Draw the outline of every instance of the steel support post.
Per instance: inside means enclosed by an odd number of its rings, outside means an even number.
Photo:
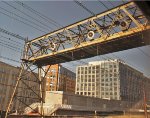
[[[42,81],[42,73],[41,73],[41,67],[38,67],[39,84],[40,84],[40,97],[41,97],[41,101],[40,102],[41,102],[41,105],[40,105],[40,114],[41,114],[41,118],[43,118],[43,115],[44,115],[43,102],[44,101],[44,98],[43,97],[45,97],[43,96],[43,89],[42,88],[44,87],[42,86],[42,82],[44,82],[44,81]],[[44,78],[43,79],[44,79]]]

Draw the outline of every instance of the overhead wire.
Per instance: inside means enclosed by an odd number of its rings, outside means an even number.
[[[108,9],[109,9],[102,1],[98,0],[101,4],[103,4],[104,7]],[[128,98],[130,102],[130,105],[132,105],[131,100],[132,102],[131,98],[132,100],[131,96]],[[128,62],[128,64],[132,65],[133,67],[137,67],[135,66]],[[129,96],[131,93],[131,91],[129,91]],[[113,55],[116,57],[116,55],[112,54]],[[123,59],[122,59],[123,61],[125,60]],[[124,1],[123,3],[125,3]],[[119,58],[120,58],[120,57],[119,56]],[[143,70],[143,72],[144,72],[144,71]]]
[[[113,7],[114,9],[115,6],[112,2],[114,1],[108,1]]]
[[[13,42],[7,41],[0,38],[0,41],[2,41],[8,44],[10,44],[16,47],[16,49],[22,50],[23,47],[19,46],[21,45],[16,44]]]
[[[53,28],[48,26],[46,25],[48,24],[45,24],[39,20],[38,20],[30,15],[20,10],[12,5],[11,5],[7,2],[5,1],[1,1],[6,4],[12,8],[18,11],[26,16],[27,16],[33,20],[37,22],[50,29],[53,30]]]
[[[78,1],[74,1],[81,6],[86,10],[92,14],[93,16],[94,14],[95,13],[91,11],[85,7],[80,3]],[[25,6],[31,10],[33,10],[33,9],[28,7],[28,6],[23,3],[19,2],[21,3],[18,2],[18,4],[23,5],[21,6]],[[56,23],[59,25],[61,24]],[[34,11],[35,11],[35,10],[34,9]]]
[[[126,3],[124,2],[126,1],[122,0],[123,3]]]
[[[102,4],[105,8],[109,10],[109,7],[106,6],[103,2],[104,1],[97,0],[98,2]]]
[[[25,7],[32,12],[36,13],[38,16],[40,14],[41,17],[41,14],[33,9],[33,8],[30,7],[26,5],[25,4],[18,1],[15,3],[17,3]],[[57,25],[61,26],[63,26],[58,23],[54,21]],[[84,8],[87,10],[89,9]],[[78,2],[77,1],[77,3],[78,3]],[[80,3],[80,5],[81,5],[81,4]],[[91,11],[91,13],[92,13],[92,12]],[[94,14],[94,13],[93,12],[93,14]],[[44,15],[42,15],[42,16],[43,16]]]
[[[3,42],[0,41],[0,45],[3,47],[5,47],[11,50],[12,52],[12,50],[18,53],[18,52],[21,53],[23,51],[19,51],[22,49],[18,48],[17,47],[19,46],[15,47],[14,48],[14,43],[12,47],[12,45],[10,45],[10,43],[3,40],[2,39]],[[6,57],[5,57],[1,55],[0,54],[0,58],[5,59],[11,61],[21,63],[19,61]],[[6,36],[5,38],[7,38]],[[0,40],[1,40],[1,39],[0,38]],[[7,43],[4,43],[5,42]]]
[[[91,12],[90,12],[90,13],[94,14]],[[80,3],[80,5],[81,5],[81,4]],[[86,8],[86,10],[87,10],[87,9]],[[89,10],[88,9],[88,11],[89,11]]]
[[[16,9],[16,8],[5,2],[6,4]],[[4,10],[4,9],[3,8],[3,10]],[[6,10],[6,9],[5,8],[5,10]],[[14,14],[14,13],[13,12],[13,14]],[[16,15],[16,14],[15,13],[15,15]],[[25,18],[25,20],[26,20],[26,19]]]
[[[52,24],[57,27],[63,27],[63,26],[54,20],[48,17],[43,14],[32,8],[26,4],[20,1],[13,1],[15,2],[28,10],[33,13],[37,15],[46,21]]]
[[[0,58],[4,59],[15,62],[20,63],[21,63],[21,62],[10,58],[6,57],[0,55]]]
[[[29,7],[27,7],[27,5],[23,4],[20,2],[20,5],[26,6],[28,9]],[[31,11],[31,8],[33,10],[30,6],[30,11]],[[35,11],[34,12],[39,13]],[[58,25],[61,25],[57,23]],[[19,3],[19,2],[16,2]],[[56,23],[56,22],[55,23]],[[78,61],[79,62],[79,61]],[[81,62],[81,61],[80,62]],[[82,62],[83,63],[83,62]]]
[[[121,60],[125,62],[124,59],[123,59],[119,57],[114,54],[110,54],[113,55],[115,57],[116,57]],[[84,10],[85,8],[86,7],[81,3],[79,4],[79,2],[74,2],[81,6],[83,8],[83,6],[84,6]],[[109,9],[103,2],[102,5],[106,8],[107,8],[108,11]],[[132,63],[128,63],[128,64],[134,66],[132,67],[136,67],[137,66],[130,64]],[[93,15],[94,12],[88,12]],[[92,11],[90,10],[86,10],[87,11]],[[100,3],[102,2],[98,0]],[[86,9],[88,9],[87,6]],[[78,0],[73,0],[76,1]],[[95,14],[94,13],[94,15],[95,15]],[[81,4],[82,4],[82,5],[81,5]]]
[[[5,13],[0,11],[0,13],[15,20],[20,22],[33,28],[39,31],[46,33],[46,32],[35,27],[30,24],[27,23],[14,17],[9,15]]]
[[[0,42],[0,45],[1,45],[12,50],[14,50],[14,51],[21,53],[22,51],[19,51],[19,49],[11,45],[8,44],[8,42],[6,44],[2,42]],[[76,66],[72,63],[73,66]],[[7,42],[3,40],[4,42]],[[2,43],[2,44],[1,44]],[[2,44],[3,44],[3,45]],[[5,59],[6,59],[6,58]],[[7,60],[8,60],[8,59]],[[10,59],[9,59],[10,60]]]
[[[4,14],[8,16],[10,15],[8,15],[4,13],[2,14]],[[30,26],[29,23],[28,25]],[[7,2],[6,4],[8,4]],[[1,10],[0,12],[1,14]],[[25,24],[27,24],[26,22]],[[3,0],[3,2],[4,2],[4,1]],[[10,17],[11,17],[12,16],[10,16]],[[15,19],[16,19],[16,18],[15,17]],[[24,22],[23,21],[23,23],[24,23]],[[34,26],[34,28],[35,28],[35,27]],[[37,28],[36,27],[36,29],[37,29]],[[45,33],[46,33],[46,32],[45,31]]]
[[[16,52],[22,53],[20,51],[16,50],[15,49],[8,46],[9,45],[1,44],[0,42],[0,45],[4,47],[15,51]]]
[[[20,61],[12,59],[12,57],[10,58],[2,56],[2,54],[0,54],[0,58],[6,60],[14,62],[20,63]],[[11,50],[12,52],[12,50],[18,53],[18,52],[21,53],[21,52],[15,49],[10,47],[10,46],[3,44],[0,43],[0,47],[1,46],[5,47]]]
[[[15,34],[4,29],[0,28],[3,34],[4,33],[8,35],[16,38],[22,40],[20,41],[24,41],[22,42],[15,41],[15,38],[14,40],[5,36],[1,35],[0,36],[2,38],[7,39],[7,41],[0,39],[0,41],[3,41],[1,42],[0,43],[1,46],[6,48],[9,49],[14,52],[19,53],[21,54],[22,52],[22,50],[24,44],[21,43],[25,43],[26,39],[23,37],[17,34]],[[18,60],[10,59],[12,58],[5,57],[1,55],[0,54],[0,58],[3,59],[15,62],[20,63]],[[12,42],[14,43],[10,43],[10,41]],[[15,43],[17,44],[14,44]],[[22,48],[21,47],[22,45]]]
[[[27,41],[25,40],[27,39],[19,35],[8,31],[2,28],[0,28],[0,32],[1,32],[14,37],[23,41]]]
[[[138,67],[130,63],[127,63],[133,67],[137,67],[136,68]],[[106,6],[104,7],[108,9],[108,7],[103,3],[103,5]],[[119,57],[120,59],[124,61],[125,60]],[[97,0],[101,3],[102,3],[100,0]],[[140,71],[142,70],[139,71],[144,72],[144,70]],[[112,54],[113,55],[116,57],[116,55]],[[125,4],[124,0],[123,3],[124,4]],[[109,2],[110,2],[110,1],[109,0]],[[139,50],[140,50],[140,49],[139,48]]]
[[[97,1],[101,4],[108,10],[111,8],[107,7],[107,5],[105,5],[102,1],[98,0]],[[113,20],[115,19],[111,18],[112,17],[108,14],[107,16],[112,20]],[[117,32],[113,27],[112,29],[116,34]],[[116,14],[114,12],[110,12],[114,15]]]
[[[10,41],[17,43],[19,45],[20,45],[24,46],[25,45],[20,42],[13,40],[12,39],[2,35],[0,35],[1,38],[4,38],[9,40]]]
[[[11,45],[7,44],[6,44],[0,41],[0,45],[3,45],[1,46],[5,45],[7,49],[8,48],[11,49],[17,52],[21,53],[21,50],[15,49],[17,48]]]
[[[4,44],[4,43],[9,45],[11,47],[15,49],[20,50],[22,51],[21,47],[18,46],[20,45],[16,45],[15,47],[15,44],[8,42],[4,40],[0,39],[0,43]],[[1,42],[2,41],[4,42]],[[10,45],[11,44],[13,45]]]
[[[90,10],[80,2],[76,0],[74,0],[75,3],[80,6],[85,10],[90,13],[90,14],[94,16],[96,14],[94,12]]]
[[[89,13],[94,16],[96,15],[94,12],[89,9],[84,5],[80,2],[76,0],[74,0],[75,3],[80,6]],[[106,60],[104,57],[102,58],[105,60]],[[103,48],[103,50],[104,50],[104,49]],[[110,59],[111,59],[111,58],[110,57]]]
[[[130,106],[131,107],[132,107],[131,98],[129,98]],[[122,0],[123,4],[124,4],[126,3]],[[129,94],[131,94],[131,91],[129,91]],[[130,111],[129,113],[131,113]]]
[[[19,53],[21,54],[23,46],[24,45],[20,42],[13,40],[12,39],[2,35],[0,35],[1,39],[0,37],[0,41],[3,41],[1,42],[0,42],[0,46],[4,47],[11,50],[11,52],[12,50],[14,55],[14,52]],[[14,62],[19,63],[21,63],[17,60],[15,60],[11,58],[5,57],[1,55],[0,54],[0,59],[2,59]],[[16,39],[18,36],[19,40],[21,36],[19,37],[20,36],[13,33],[11,33],[12,34],[15,36]],[[22,36],[21,40],[25,41],[23,37]],[[7,39],[7,41],[2,39],[1,38]],[[11,35],[9,35],[11,36],[13,35]],[[22,49],[21,47],[22,45]],[[10,34],[10,31],[9,33]]]
[[[150,57],[150,55],[149,55],[143,51],[143,50],[138,47],[137,49],[145,55],[145,56]],[[132,108],[132,106],[131,99],[133,98],[129,98],[130,104]],[[131,91],[129,91],[129,94],[131,94]],[[121,1],[124,3],[125,3],[123,0]],[[132,11],[131,10],[131,12],[132,12]],[[141,72],[142,72],[142,71],[141,70]],[[144,72],[144,71],[143,70],[143,72]],[[145,76],[145,75],[144,74],[144,76]],[[147,76],[148,78],[148,75]]]
[[[85,8],[88,12],[89,11],[91,11],[86,9],[88,8],[85,7],[77,1],[76,0],[77,4],[78,4]],[[76,61],[83,64],[84,63],[85,65],[85,62],[80,60],[78,60]],[[103,59],[107,60],[106,59],[106,58],[103,57]],[[91,13],[93,14],[95,13],[92,13],[92,10]],[[91,54],[88,52],[87,52],[87,53]],[[74,64],[73,66],[75,66]],[[70,57],[69,56],[69,58],[70,58]],[[74,57],[74,59],[75,59],[75,58]],[[87,63],[86,62],[86,64],[87,64]]]
[[[51,24],[52,22],[55,23],[55,24],[52,24],[56,26],[57,25],[57,26],[61,26],[62,27],[62,25],[60,24],[59,23],[38,12],[32,8],[25,4],[19,1],[16,1],[16,3],[22,6],[25,8],[34,13],[42,18],[46,20],[49,20]],[[80,61],[81,63],[85,63]],[[55,25],[55,24],[57,24]]]
[[[46,20],[51,20],[50,23],[52,23],[53,22],[58,25],[59,26],[64,27],[62,25],[51,19],[50,19],[42,14],[36,11],[32,8],[23,3],[22,3],[18,1],[17,3],[21,5],[29,10],[42,18]],[[53,25],[54,25],[54,24],[53,23]],[[55,26],[56,26],[56,25],[55,24]],[[52,22],[51,22],[51,21],[52,21]]]
[[[17,17],[29,22],[29,23],[34,24],[34,25],[39,27],[40,30],[41,28],[46,30],[50,30],[46,28],[30,20],[28,20],[28,19],[14,13],[2,7],[0,7],[0,9],[1,9],[6,12],[12,14],[13,16],[17,16]]]
[[[76,0],[74,0],[75,3],[80,6],[92,15],[95,16],[96,14],[92,11],[89,9],[84,5],[78,1]],[[105,50],[104,48],[103,50]],[[110,57],[110,59],[111,59],[111,58]]]
[[[51,20],[53,23],[57,24],[57,26],[61,26],[62,27],[62,25],[51,19],[49,19],[48,17],[44,16],[44,15],[36,11],[34,9],[28,6],[25,4],[18,1],[16,2],[17,3],[28,9],[30,11],[41,17],[44,18],[45,20],[47,19]],[[82,64],[83,62],[81,62]],[[45,18],[47,18],[45,19]],[[51,23],[51,22],[50,22]],[[55,26],[56,26],[56,25]]]
[[[150,58],[150,55],[149,55],[143,51],[140,47],[135,48],[137,49],[147,57]],[[122,0],[122,3],[125,4],[126,2]],[[129,11],[132,13],[133,13],[133,11]],[[144,72],[144,71],[143,70],[143,72]]]

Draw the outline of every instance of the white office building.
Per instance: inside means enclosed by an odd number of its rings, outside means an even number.
[[[149,91],[150,89],[149,84],[150,86],[150,80],[147,78],[140,72],[126,64],[123,61],[115,59],[116,60],[107,60],[103,61],[89,62],[89,64],[88,65],[78,66],[76,69],[76,88],[75,92],[76,94],[88,96],[101,98],[106,99],[125,100],[128,100],[133,101],[141,99],[143,95],[143,86],[145,86],[145,90]],[[147,95],[149,96],[148,92]]]

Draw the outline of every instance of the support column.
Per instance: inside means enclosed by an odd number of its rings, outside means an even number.
[[[39,80],[40,92],[41,102],[40,100],[41,105],[40,106],[40,110],[41,118],[43,118],[44,114],[43,104],[44,98],[43,99],[44,95],[43,97],[42,83],[42,78],[41,67],[38,67],[38,72]],[[44,78],[43,77],[43,79],[44,79]]]

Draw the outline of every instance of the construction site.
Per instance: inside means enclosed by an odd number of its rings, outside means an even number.
[[[107,8],[107,2],[111,4],[112,7],[96,14],[90,10],[85,6],[83,1],[73,0],[74,3],[91,14],[91,16],[69,25],[61,27],[36,38],[28,39],[2,29],[0,29],[0,32],[11,35],[11,36],[22,39],[25,42],[21,53],[20,66],[16,67],[3,61],[0,61],[0,112],[1,118],[68,118],[129,118],[146,118],[150,117],[150,76],[140,71],[138,67],[124,61],[124,58],[117,58],[119,57],[114,55],[118,52],[129,51],[136,48],[140,50],[145,55],[150,57],[147,53],[143,51],[140,47],[149,46],[150,44],[150,7],[146,1],[132,1],[120,2],[121,4],[117,5],[113,5],[116,1],[113,2],[109,1],[97,1]],[[23,11],[21,11],[24,7],[38,15],[39,13],[24,3],[19,1],[11,2],[7,2],[3,1],[3,3],[19,12],[29,15]],[[65,67],[63,63],[71,63],[75,64],[77,61],[81,63],[74,67],[75,71],[73,71],[69,68]],[[4,60],[13,61],[15,60],[4,57],[0,55]],[[112,54],[115,58],[105,58]],[[96,57],[96,59],[92,59],[87,62],[86,59]],[[40,17],[44,19],[49,19],[40,14]],[[16,4],[21,7],[15,8],[13,5]],[[147,72],[149,75],[149,70],[143,66]],[[103,56],[101,61],[99,60],[99,56]],[[148,66],[149,62],[144,61],[144,59],[140,60],[147,63]],[[12,16],[16,16],[14,12]],[[16,50],[19,47],[15,46]],[[136,63],[136,56],[134,60]]]

